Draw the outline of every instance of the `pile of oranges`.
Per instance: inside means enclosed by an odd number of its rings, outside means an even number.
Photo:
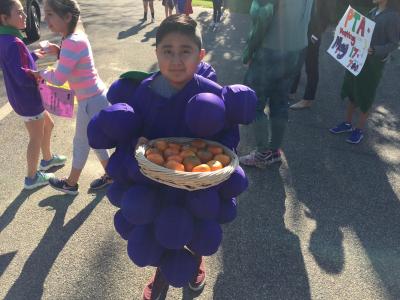
[[[223,148],[213,144],[209,144],[202,140],[198,139],[192,141],[189,143],[182,144],[160,140],[155,141],[151,146],[151,147],[146,150],[145,155],[148,160],[156,164],[172,170],[187,172],[208,172],[220,170],[229,164],[231,160],[230,156],[224,153]]]

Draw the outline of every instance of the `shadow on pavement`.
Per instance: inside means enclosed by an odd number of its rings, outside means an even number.
[[[43,287],[45,280],[58,256],[61,252],[69,240],[85,221],[104,197],[105,193],[98,194],[89,204],[67,223],[63,224],[69,206],[73,203],[75,196],[52,196],[42,200],[39,204],[40,207],[48,207],[55,211],[54,218],[46,231],[42,239],[32,253],[25,263],[20,275],[6,295],[5,299],[41,299],[43,295]]]
[[[44,187],[44,186],[31,190],[27,190],[23,189],[20,193],[8,207],[0,217],[0,233],[11,223],[17,213],[19,209],[23,204],[30,196],[31,195],[39,190]]]
[[[400,244],[400,201],[390,181],[389,173],[399,173],[398,164],[383,159],[385,154],[398,155],[400,139],[397,134],[400,129],[398,98],[398,85],[396,78],[399,71],[399,66],[388,64],[377,95],[377,100],[371,110],[371,114],[366,131],[366,136],[360,145],[350,145],[345,142],[346,135],[332,136],[327,129],[331,126],[341,121],[344,116],[345,102],[341,102],[339,95],[343,76],[341,67],[328,57],[326,53],[321,52],[321,72],[322,76],[315,106],[312,110],[292,113],[289,131],[286,141],[285,152],[295,192],[298,200],[307,207],[306,216],[316,221],[316,228],[310,237],[309,250],[320,268],[330,274],[338,274],[343,271],[346,261],[344,254],[342,228],[350,229],[356,236],[363,248],[361,255],[366,255],[379,279],[389,295],[396,299],[400,298],[400,274],[399,270]],[[325,44],[321,49],[326,49],[330,39],[324,39]],[[336,97],[337,101],[325,101]]]
[[[141,22],[137,24],[126,30],[119,32],[118,37],[117,39],[119,40],[124,39],[137,34],[149,25],[149,23],[142,21]]]
[[[311,299],[308,276],[301,251],[299,239],[296,235],[285,228],[284,221],[286,195],[284,187],[278,168],[267,171],[246,168],[246,173],[249,178],[250,184],[249,190],[240,197],[238,207],[238,217],[233,223],[225,227],[223,244],[222,248],[223,272],[219,275],[215,284],[213,299]]]
[[[1,254],[0,257],[0,277],[1,277],[17,253],[17,251],[13,251],[5,254]]]
[[[203,47],[206,51],[207,55],[207,61],[216,69],[218,77],[218,81],[223,85],[229,84],[242,83],[244,74],[244,68],[241,62],[242,49],[245,47],[240,45],[247,39],[248,32],[246,31],[249,27],[249,19],[247,15],[241,14],[231,14],[225,13],[224,16],[223,22],[216,31],[212,31],[210,27],[212,20],[212,11],[204,11],[199,14],[196,20],[202,27]],[[225,71],[229,69],[229,73]]]

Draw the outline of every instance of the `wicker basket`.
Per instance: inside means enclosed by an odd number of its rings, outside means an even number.
[[[219,170],[208,172],[185,172],[172,170],[158,165],[148,160],[145,156],[146,151],[155,141],[160,140],[182,144],[188,143],[197,139],[191,138],[163,138],[157,139],[151,141],[147,144],[139,146],[136,151],[135,156],[138,162],[142,174],[151,179],[160,183],[173,187],[183,189],[190,191],[205,189],[215,186],[228,179],[239,164],[238,156],[234,152],[223,145],[214,141],[204,140],[207,144],[220,146],[226,155],[230,156],[231,160],[230,164]]]

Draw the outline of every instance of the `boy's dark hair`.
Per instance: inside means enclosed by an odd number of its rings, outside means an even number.
[[[165,36],[171,33],[179,33],[187,36],[193,40],[200,50],[202,47],[202,41],[200,31],[197,27],[197,22],[190,17],[185,14],[176,14],[170,16],[163,20],[158,29],[156,35],[156,48],[160,44]]]
[[[69,34],[73,33],[75,30],[77,26],[79,20],[80,14],[80,8],[76,0],[47,0],[47,3],[50,7],[58,16],[63,18],[64,17],[69,13],[70,13],[72,17],[71,21],[68,25]]]
[[[0,15],[3,15],[10,16],[13,7],[16,3],[16,1],[14,0],[0,0]],[[1,20],[0,18],[0,25],[2,25]]]

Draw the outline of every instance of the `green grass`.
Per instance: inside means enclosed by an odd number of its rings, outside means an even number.
[[[212,0],[193,0],[192,3],[193,6],[198,6],[206,8],[211,8],[213,7]]]

